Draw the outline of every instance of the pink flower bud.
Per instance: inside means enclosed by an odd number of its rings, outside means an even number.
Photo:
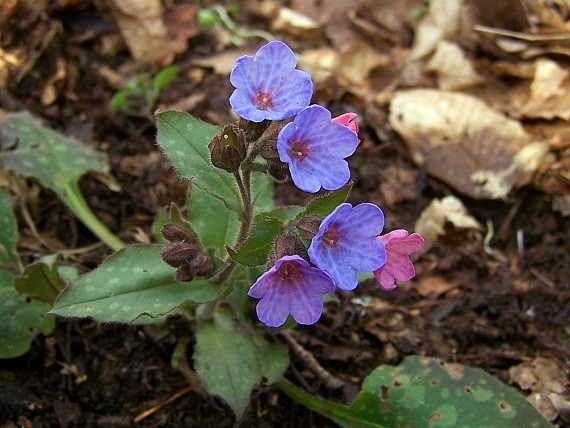
[[[359,126],[356,120],[357,114],[353,113],[346,113],[332,119],[331,121],[338,124],[342,125],[348,128],[357,134],[359,130]],[[357,143],[360,144],[360,138]]]

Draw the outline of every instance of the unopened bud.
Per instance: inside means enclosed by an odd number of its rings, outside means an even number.
[[[195,244],[187,242],[171,242],[162,247],[160,253],[161,257],[165,262],[171,266],[175,267],[179,267],[190,262],[194,258],[198,252],[198,248]]]
[[[245,159],[247,152],[247,145],[244,132],[235,125],[229,125],[225,126],[210,142],[208,146],[210,152],[212,165],[232,173],[238,171],[242,161]]]
[[[191,262],[192,271],[193,270],[197,276],[204,276],[212,270],[213,266],[211,261],[208,255],[202,252],[195,256],[195,257]]]
[[[284,182],[288,180],[289,176],[289,172],[287,164],[279,161],[280,160],[268,160],[266,165],[267,171],[277,182]]]
[[[260,138],[271,123],[272,122],[268,120],[264,120],[260,122],[252,122],[244,119],[240,119],[238,125],[240,129],[244,131],[247,141],[253,142]]]
[[[320,225],[323,219],[314,215],[309,215],[304,217],[303,217],[298,221],[297,226],[299,233],[304,240],[310,241],[317,233]]]
[[[280,235],[275,241],[272,249],[269,254],[269,259],[272,266],[277,262],[281,257],[296,254],[296,240],[294,236],[288,235]]]
[[[260,149],[260,155],[264,158],[268,160],[272,160],[279,159],[279,155],[277,149],[277,141],[273,139],[268,139],[270,140],[266,140],[261,144]]]
[[[173,223],[169,223],[164,225],[161,230],[162,236],[167,240],[171,242],[185,242],[189,243],[196,244],[195,238],[187,231],[181,226]]]
[[[190,264],[186,264],[178,268],[175,274],[175,277],[176,281],[183,282],[188,282],[195,278],[195,273],[192,268]]]

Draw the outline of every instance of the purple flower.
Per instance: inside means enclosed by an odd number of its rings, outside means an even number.
[[[323,220],[308,249],[308,253],[312,263],[329,274],[334,280],[338,288],[347,291],[355,289],[358,284],[357,272],[370,272],[378,269],[386,262],[386,252],[382,240],[376,238],[383,230],[384,220],[384,215],[379,207],[370,203],[363,203],[354,207],[348,203],[342,203]]]
[[[323,294],[334,292],[335,288],[334,282],[328,274],[310,265],[298,255],[280,257],[270,270],[261,275],[248,291],[249,296],[261,299],[257,305],[256,309],[259,320],[264,324],[270,327],[278,327],[284,324],[289,314],[300,324],[313,324],[320,318],[323,308]]]
[[[296,70],[296,58],[292,50],[284,43],[280,41],[272,41],[259,49],[255,57],[243,56],[237,59],[230,74],[230,82],[236,88],[230,97],[230,103],[233,109],[240,117],[255,122],[260,122],[266,119],[271,120],[283,120],[291,117],[309,105],[313,90],[313,84],[309,74],[300,70]]]
[[[331,122],[331,113],[324,107],[317,105],[312,105],[299,112],[293,121],[285,126],[278,135],[277,148],[280,160],[288,164],[292,179],[296,187],[306,192],[314,193],[319,191],[321,187],[328,190],[337,190],[346,184],[350,178],[350,172],[348,164],[344,159],[354,153],[358,144],[358,137],[356,133],[343,125]]]
[[[424,239],[417,233],[408,234],[407,230],[399,229],[378,237],[385,245],[386,253],[386,263],[380,268],[374,271],[374,275],[382,289],[388,291],[396,288],[395,280],[404,281],[412,279],[415,275],[415,270],[413,264],[410,259],[409,255],[421,249],[424,243]]]

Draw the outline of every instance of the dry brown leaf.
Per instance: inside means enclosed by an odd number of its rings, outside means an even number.
[[[380,187],[381,192],[387,205],[392,208],[398,203],[405,200],[412,200],[416,199],[418,192],[416,184],[418,172],[415,170],[407,169],[397,166],[391,166],[382,170],[381,176],[382,176]]]
[[[424,89],[397,92],[391,103],[389,120],[394,129],[400,134],[411,151],[412,159],[419,165],[425,165],[428,173],[440,179],[460,192],[477,199],[504,199],[513,187],[527,184],[549,149],[546,144],[532,141],[519,122],[506,117],[471,95]]]
[[[314,41],[319,36],[321,28],[318,22],[303,14],[286,7],[280,8],[276,18],[272,21],[271,26],[272,32],[286,32],[297,37]]]
[[[569,32],[570,30],[569,14],[570,10],[570,2],[563,0],[554,1],[550,0],[522,0],[526,7],[528,17],[530,22],[537,26],[539,25],[549,27],[555,30],[563,32]]]
[[[165,65],[171,62],[174,56],[174,53],[168,39],[167,29],[163,21],[163,10],[162,5],[159,0],[112,0],[111,5],[112,5],[111,12],[128,47],[132,55],[135,60],[144,61],[157,64]]]
[[[415,282],[414,287],[418,294],[425,297],[430,296],[440,296],[448,291],[457,287],[457,284],[449,281],[444,277],[440,275],[424,275]]]
[[[295,11],[311,19],[319,24],[325,33],[331,40],[335,48],[342,49],[346,43],[352,40],[356,36],[348,18],[349,13],[358,9],[363,0],[354,1],[324,0],[292,0],[290,8]]]
[[[452,40],[457,39],[465,41],[469,39],[468,35],[471,31],[472,21],[469,11],[462,0],[433,0],[430,5],[427,15],[423,18],[418,27],[415,35],[414,42],[410,55],[410,60],[417,60],[425,57],[433,53],[440,42],[444,40]]]
[[[229,75],[237,59],[244,55],[248,55],[252,56],[255,55],[255,50],[231,49],[222,52],[218,54],[203,58],[197,58],[192,61],[192,64],[202,67],[213,68],[215,73],[219,75]]]
[[[518,67],[514,64],[508,67],[501,63],[490,68],[500,75],[513,76],[524,80],[508,85],[496,78],[488,77],[485,83],[471,92],[488,102],[489,104],[515,118],[545,119],[550,120],[558,118],[570,121],[570,74],[567,69],[561,66],[557,62],[547,59],[539,59],[532,63],[519,63]]]
[[[530,362],[524,362],[509,369],[510,382],[518,385],[524,390],[530,390],[534,392],[529,397],[529,401],[541,412],[543,416],[549,420],[554,420],[558,415],[560,411],[566,410],[569,406],[568,397],[564,397],[570,384],[567,379],[568,369],[563,362],[556,360],[542,357],[538,357]]]
[[[47,106],[53,104],[57,99],[59,95],[58,90],[56,87],[57,83],[66,78],[67,74],[66,63],[64,59],[58,57],[56,61],[56,69],[54,73],[48,78],[42,90],[41,99],[42,105]]]
[[[456,43],[442,41],[437,45],[437,49],[426,66],[427,70],[434,71],[438,74],[438,85],[440,89],[447,90],[455,90],[475,85],[482,82],[482,78],[475,69],[472,63],[466,56],[462,49]]]
[[[451,223],[455,228],[462,229],[473,229],[480,230],[481,227],[475,218],[468,214],[467,210],[461,201],[454,196],[446,196],[440,200],[435,199],[423,210],[415,224],[414,230],[421,235],[425,241],[424,250],[430,248],[437,240],[439,236],[445,234],[445,227],[446,223]]]
[[[329,48],[321,48],[304,51],[298,56],[300,68],[308,72],[311,76],[315,86],[318,87],[326,83],[332,77],[334,77],[339,61],[339,56],[336,50]]]
[[[345,45],[340,55],[337,74],[339,84],[354,94],[364,97],[370,94],[373,88],[369,78],[371,71],[377,68],[391,64],[391,57],[378,51],[367,43],[355,37],[349,44]]]

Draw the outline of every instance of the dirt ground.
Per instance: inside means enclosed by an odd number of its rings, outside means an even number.
[[[366,87],[356,87],[357,83],[340,70],[315,79],[315,100],[337,114],[352,110],[359,114],[361,146],[350,160],[354,187],[348,201],[380,204],[386,215],[386,231],[398,228],[413,230],[420,215],[433,199],[455,195],[482,228],[460,228],[447,221],[429,249],[416,259],[417,278],[391,292],[383,292],[370,280],[353,292],[338,294],[339,303],[329,303],[316,326],[295,328],[294,337],[335,375],[357,386],[376,365],[397,363],[406,355],[431,356],[483,369],[527,395],[554,424],[570,427],[568,368],[570,363],[570,217],[553,209],[553,199],[570,193],[569,126],[564,118],[517,117],[525,126],[551,135],[553,125],[561,137],[553,151],[561,168],[542,171],[541,177],[512,190],[506,198],[489,200],[466,195],[425,167],[413,163],[410,148],[388,120],[389,101],[398,87],[439,87],[434,74],[417,70],[415,79],[405,81],[396,65],[413,45],[415,31],[408,13],[424,3],[408,1],[382,3],[400,22],[399,32],[366,21],[366,2],[355,2],[355,14],[336,31],[329,23],[340,26],[339,15],[348,16],[346,3],[309,2],[314,8],[331,6],[316,28],[303,29],[291,24],[279,24],[275,14],[285,6],[312,14],[301,2],[240,1],[235,20],[242,28],[267,30],[299,52],[329,48],[335,50],[355,40],[339,34],[357,28],[356,34],[378,44],[383,60],[371,65],[362,59],[349,58],[353,67],[367,68]],[[214,5],[207,1],[163,1],[168,44],[172,49],[161,58],[138,58],[121,18],[121,1],[62,0],[39,2],[35,7],[22,0],[0,1],[0,44],[5,62],[8,52],[22,61],[0,63],[0,107],[5,113],[25,109],[42,119],[44,123],[109,155],[114,183],[94,173],[82,179],[80,187],[97,216],[126,242],[149,242],[153,218],[172,201],[183,206],[187,189],[156,148],[153,115],[129,116],[108,111],[108,102],[126,78],[173,63],[179,71],[174,83],[160,93],[157,108],[178,108],[217,125],[234,119],[227,102],[232,89],[226,74],[239,53],[252,53],[263,41],[248,37],[239,49],[216,30],[195,25],[197,11]],[[332,427],[336,425],[271,388],[257,389],[243,418],[236,424],[232,411],[219,400],[188,390],[183,377],[169,365],[176,334],[190,329],[183,319],[170,319],[166,337],[152,327],[134,327],[59,320],[53,337],[38,337],[27,355],[0,362],[0,427],[126,427],[130,426],[231,427]],[[98,241],[52,193],[28,181],[26,194],[15,198],[20,236],[19,252],[27,263],[58,250],[86,247]],[[331,392],[295,356],[286,377],[323,396],[342,401],[352,397],[351,391]],[[480,23],[516,30],[524,27],[513,12],[509,23],[494,2],[481,2],[495,8],[477,16]],[[93,268],[110,253],[101,245],[84,253],[68,255],[65,261],[85,271]],[[501,61],[525,62],[512,54],[492,52],[480,43],[469,52],[478,67]],[[304,202],[308,198],[287,182],[277,187],[276,198],[279,204]],[[45,245],[40,244],[21,212],[26,206]],[[159,410],[135,423],[135,417],[161,403]],[[554,58],[564,68],[569,64],[563,53]],[[179,392],[181,396],[168,404],[164,402]],[[379,85],[383,87],[372,95],[367,91]],[[507,76],[505,85],[516,78]]]

